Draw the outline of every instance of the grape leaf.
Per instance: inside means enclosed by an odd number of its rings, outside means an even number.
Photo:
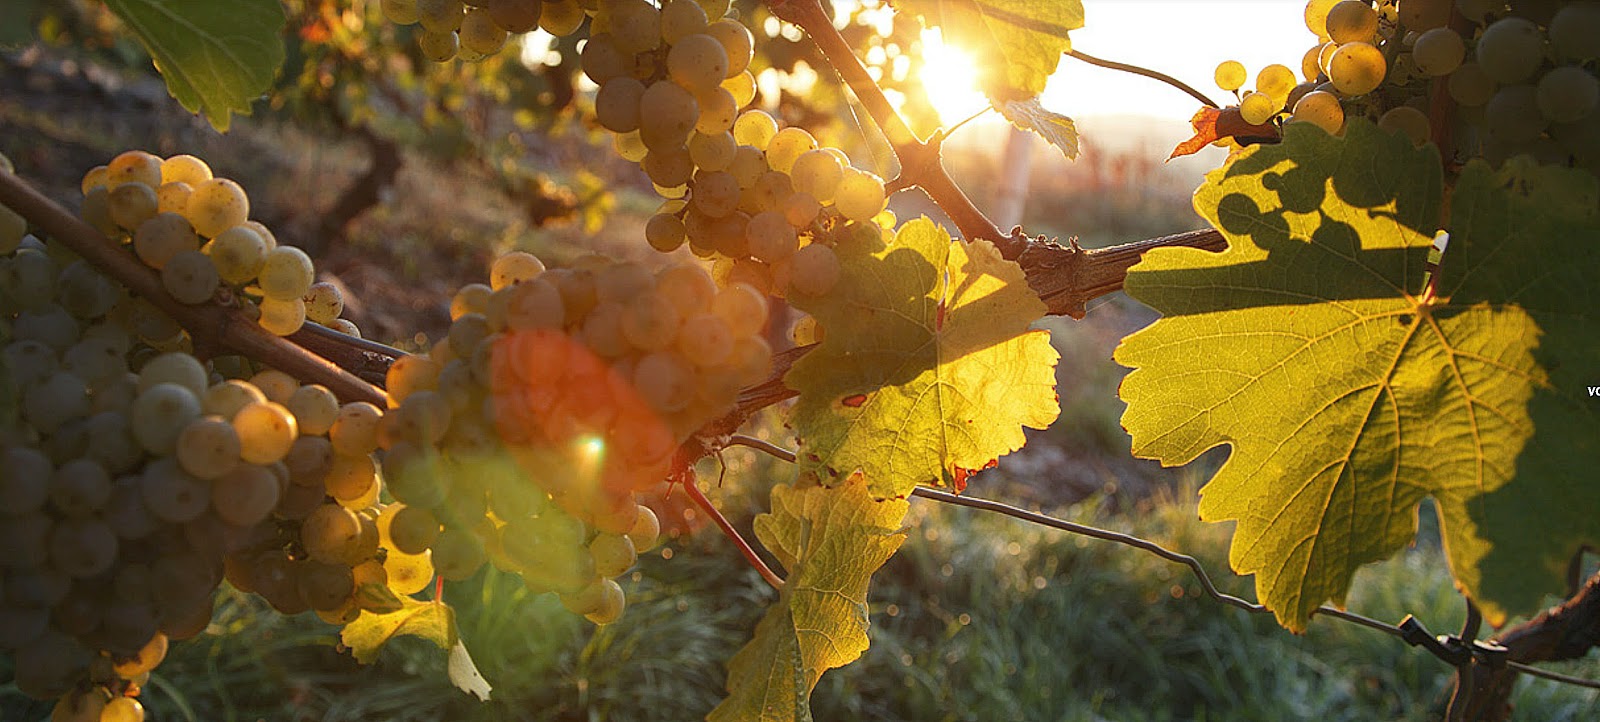
[[[1007,101],[994,104],[995,108],[1008,120],[1019,128],[1032,131],[1060,149],[1064,156],[1073,160],[1079,155],[1079,136],[1074,122],[1070,118],[1043,108],[1037,97],[1023,101]]]
[[[891,246],[866,247],[841,244],[837,249],[843,269],[838,286],[823,298],[791,294],[790,303],[814,316],[826,331],[824,342],[796,362],[784,382],[801,393],[791,420],[799,436],[801,477],[833,484],[862,470],[875,496],[905,496],[918,484],[940,485],[964,479],[967,472],[991,466],[997,457],[1020,448],[1025,440],[1020,427],[1047,428],[1059,412],[1054,390],[1055,353],[1047,332],[1028,329],[1046,311],[1015,263],[1004,260],[990,242],[953,242],[946,231],[925,217],[902,226]]]
[[[1195,197],[1196,209],[1230,240],[1226,252],[1168,247],[1151,251],[1127,275],[1126,290],[1165,317],[1122,342],[1115,359],[1134,369],[1121,385],[1135,455],[1183,464],[1208,449],[1228,443],[1233,453],[1202,493],[1200,512],[1204,519],[1238,521],[1229,559],[1236,572],[1256,575],[1257,596],[1292,630],[1303,630],[1311,611],[1327,600],[1341,605],[1356,567],[1391,556],[1415,536],[1418,503],[1427,495],[1438,502],[1449,560],[1458,582],[1496,625],[1560,585],[1555,569],[1583,542],[1600,542],[1600,518],[1592,514],[1594,491],[1571,470],[1600,468],[1594,406],[1582,407],[1573,376],[1600,368],[1591,311],[1600,300],[1585,274],[1600,266],[1592,200],[1586,210],[1555,193],[1511,194],[1481,165],[1469,166],[1458,182],[1438,296],[1423,294],[1426,259],[1440,215],[1442,184],[1437,152],[1382,133],[1366,121],[1352,121],[1340,139],[1305,124],[1290,124],[1283,144],[1250,147],[1210,175]]]
[[[728,696],[708,717],[713,722],[737,720],[744,721],[810,720],[809,695],[825,671],[851,663],[867,649],[869,621],[866,594],[870,576],[894,554],[906,537],[900,530],[910,504],[903,500],[873,501],[862,478],[858,474],[836,489],[817,486],[776,486],[772,492],[772,511],[758,516],[753,523],[757,537],[787,571],[788,577],[781,595],[758,624],[753,638],[729,661]]]
[[[107,0],[107,5],[142,42],[163,77],[170,93],[189,111],[204,114],[216,130],[227,131],[232,113],[251,114],[250,102],[268,90],[286,55],[281,35],[287,18],[279,0],[234,0],[226,3],[213,0]]]
[[[364,664],[373,662],[382,646],[394,637],[403,635],[418,636],[433,642],[443,649],[452,649],[459,641],[453,609],[444,603],[436,601],[421,601],[407,596],[400,598],[403,606],[397,611],[381,615],[363,610],[358,618],[345,626],[341,632],[341,642],[350,649],[356,660]]]
[[[457,688],[476,697],[481,701],[489,701],[492,688],[476,667],[464,644],[458,639],[450,651],[447,664],[447,672],[450,679]]]
[[[1080,0],[892,0],[897,9],[920,17],[925,25],[941,28],[945,41],[970,53],[980,74],[980,86],[986,95],[998,102],[1031,98],[1041,93],[1063,54],[1071,50],[1069,31],[1084,27],[1084,11]]]

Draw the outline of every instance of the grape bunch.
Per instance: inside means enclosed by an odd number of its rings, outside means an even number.
[[[1402,132],[1418,145],[1434,140],[1435,123],[1430,114],[1447,94],[1452,115],[1451,138],[1458,162],[1481,157],[1498,166],[1517,155],[1537,164],[1578,167],[1600,174],[1600,86],[1595,63],[1600,56],[1600,1],[1508,4],[1491,0],[1385,0],[1375,3],[1358,0],[1311,0],[1305,7],[1306,26],[1320,39],[1302,58],[1301,69],[1305,82],[1283,91],[1293,74],[1284,66],[1269,66],[1258,75],[1256,90],[1242,95],[1238,110],[1248,123],[1267,123],[1285,113],[1287,121],[1310,122],[1335,135],[1341,131],[1347,116],[1368,117],[1390,132]],[[1247,79],[1243,65],[1229,60],[1217,67],[1215,79],[1224,90],[1238,91]]]
[[[281,336],[291,335],[309,320],[354,336],[360,333],[353,323],[339,317],[345,304],[340,289],[332,284],[315,282],[312,260],[298,248],[280,244],[263,224],[249,219],[249,200],[244,190],[232,180],[215,177],[205,161],[187,154],[164,159],[138,149],[121,154],[84,175],[82,218],[112,239],[128,245],[139,260],[159,272],[164,287],[179,302],[191,305],[210,303],[224,287],[230,289],[232,298],[242,300],[264,329]]]
[[[586,16],[583,2],[574,0],[381,0],[381,11],[387,19],[399,25],[421,25],[415,41],[425,58],[435,62],[446,62],[457,58],[474,63],[497,53],[506,45],[510,36],[541,29],[557,37],[571,35],[579,28]]]
[[[675,451],[696,429],[733,408],[739,389],[767,377],[772,353],[760,335],[766,321],[766,298],[748,285],[735,283],[719,289],[705,270],[690,264],[655,271],[590,255],[569,269],[547,270],[535,256],[518,252],[497,259],[489,283],[466,286],[453,298],[450,334],[425,354],[398,359],[388,372],[387,387],[399,405],[383,417],[377,443],[385,449],[383,472],[397,505],[386,508],[378,524],[398,552],[413,554],[431,551],[433,565],[445,580],[466,579],[487,563],[520,575],[531,591],[556,591],[567,608],[599,624],[614,621],[624,609],[623,589],[613,580],[633,566],[639,552],[655,546],[660,529],[655,513],[635,500],[635,493],[657,487],[668,476]]]

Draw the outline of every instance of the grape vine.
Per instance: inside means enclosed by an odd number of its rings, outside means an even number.
[[[593,86],[592,118],[662,198],[642,232],[649,248],[680,260],[646,266],[588,254],[558,269],[525,252],[508,253],[451,299],[448,335],[416,355],[361,339],[337,286],[317,282],[312,258],[251,218],[248,192],[194,156],[127,151],[84,173],[74,214],[0,167],[0,505],[5,510],[0,647],[13,657],[19,691],[56,702],[52,720],[142,721],[138,694],[173,643],[203,632],[223,581],[289,615],[315,611],[362,662],[396,634],[423,636],[450,650],[453,681],[488,698],[438,590],[492,565],[599,626],[618,620],[628,603],[618,579],[660,540],[660,520],[636,495],[678,486],[715,519],[779,593],[749,642],[729,663],[728,696],[710,719],[803,719],[818,678],[867,649],[869,579],[902,545],[910,495],[981,508],[1132,546],[1191,566],[1211,596],[1301,631],[1314,615],[1354,621],[1422,646],[1459,669],[1451,719],[1504,719],[1511,669],[1583,655],[1600,640],[1564,632],[1599,618],[1594,581],[1559,610],[1513,625],[1560,591],[1565,571],[1600,541],[1592,506],[1600,413],[1578,393],[1600,366],[1592,272],[1600,266],[1600,2],[1309,0],[1303,19],[1316,41],[1294,65],[1219,64],[1213,81],[1237,102],[1221,108],[1172,78],[1073,51],[1067,35],[1085,22],[1080,4],[1008,0],[934,9],[909,0],[896,8],[973,45],[993,108],[1074,154],[1077,130],[1037,100],[1063,54],[1165,80],[1203,103],[1181,155],[1215,143],[1230,153],[1194,196],[1209,229],[1090,251],[996,228],[942,166],[943,131],[919,138],[816,0],[770,0],[772,15],[803,30],[888,140],[899,172],[887,181],[757,106],[756,38],[729,0],[382,0],[381,16],[415,31],[416,50],[433,63],[484,61],[522,33],[585,34],[578,67]],[[1257,602],[1218,593],[1197,561],[1150,543],[955,494],[1057,417],[1053,349],[1030,324],[1048,314],[1082,317],[1086,301],[1124,288],[1163,318],[1123,340],[1115,359],[1134,370],[1120,389],[1135,455],[1180,465],[1221,444],[1231,457],[1201,493],[1204,519],[1237,522],[1231,566],[1256,578]],[[151,4],[108,3],[150,50],[176,98],[223,128],[283,59],[240,25],[276,8],[256,2],[238,19],[181,7],[195,37],[150,22]],[[1392,626],[1340,609],[1357,566],[1389,557],[1415,537],[1417,504],[1436,503],[1452,572],[1472,611],[1462,635],[1438,641],[1414,622]],[[753,525],[757,540],[783,567],[772,571],[697,488],[691,464],[732,444],[760,448],[797,467]],[[794,452],[739,434],[754,412],[793,398]],[[888,210],[892,194],[921,188],[960,233]],[[178,51],[225,52],[221,38],[252,38],[209,78],[190,77]],[[768,346],[769,306],[779,299],[805,313],[786,352]],[[1480,619],[1502,631],[1477,641]]]

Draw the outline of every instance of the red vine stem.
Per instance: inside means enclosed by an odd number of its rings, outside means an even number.
[[[146,266],[87,223],[43,195],[14,174],[0,173],[0,203],[20,214],[95,267],[173,318],[201,344],[210,344],[249,357],[309,383],[323,384],[343,401],[367,401],[386,409],[390,397],[382,390],[331,362],[267,331],[237,310],[214,304],[188,306],[175,300],[165,289],[156,271]]]
[[[741,552],[749,564],[756,569],[763,579],[775,589],[781,592],[785,585],[784,580],[771,570],[757,554],[753,548],[702,492],[693,478],[688,478],[682,485],[685,491],[696,504],[714,520],[721,530]]]

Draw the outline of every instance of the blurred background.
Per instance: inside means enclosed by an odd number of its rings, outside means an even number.
[[[384,22],[374,0],[286,0],[288,61],[273,90],[223,135],[171,101],[145,54],[98,1],[62,0],[0,8],[0,148],[31,183],[74,208],[81,174],[127,148],[198,155],[250,193],[254,218],[313,255],[322,278],[346,286],[346,314],[370,338],[408,349],[424,348],[447,330],[453,290],[483,280],[494,255],[527,249],[554,266],[593,252],[657,263],[641,231],[660,200],[639,168],[616,157],[592,113],[593,86],[578,77],[578,40],[535,33],[479,64],[424,62],[407,29]],[[1205,598],[1187,570],[1132,550],[917,498],[908,543],[874,580],[872,647],[861,662],[826,675],[812,698],[816,719],[968,720],[1439,719],[1453,671],[1380,633],[1319,619],[1303,637]],[[360,667],[338,648],[336,630],[309,614],[283,619],[258,600],[227,589],[209,633],[176,646],[142,698],[156,720],[684,720],[701,718],[721,697],[726,661],[747,638],[773,594],[680,494],[654,500],[675,539],[644,559],[626,586],[630,605],[621,623],[598,629],[491,569],[444,593],[459,610],[463,639],[495,691],[483,704],[449,686],[442,652],[417,639],[397,639],[373,666]],[[953,176],[1001,225],[1094,248],[1199,228],[1189,197],[1221,149],[1167,162],[1199,103],[1169,86],[1064,59],[1043,103],[1076,119],[1083,147],[1076,161],[981,110],[964,57],[877,0],[836,3],[837,24],[920,133],[961,124],[944,147]],[[1199,557],[1228,591],[1249,596],[1251,584],[1226,572],[1229,527],[1196,520],[1197,490],[1226,456],[1217,449],[1183,470],[1132,459],[1115,390],[1125,371],[1110,360],[1118,339],[1155,320],[1151,311],[1117,293],[1091,303],[1085,320],[1042,320],[1060,352],[1061,420],[972,482],[967,493],[1135,534]],[[1085,0],[1088,27],[1072,36],[1079,51],[1169,72],[1226,105],[1210,74],[1220,60],[1294,64],[1314,39],[1299,30],[1300,0],[1201,3]],[[892,157],[875,128],[802,37],[751,0],[734,5],[757,32],[758,105],[850,153],[856,165],[893,177]],[[1348,603],[1353,610],[1388,622],[1413,613],[1434,630],[1458,629],[1464,611],[1442,561],[1428,508],[1416,548],[1360,573]],[[773,484],[789,480],[788,467],[738,447],[700,466],[713,497],[746,532]],[[1524,680],[1516,697],[1520,719],[1577,720],[1600,716],[1595,692]],[[35,722],[50,712],[0,682],[0,719]],[[901,220],[939,212],[916,190],[891,202]],[[753,421],[752,434],[789,444],[778,408]],[[1592,658],[1564,669],[1596,677],[1600,667]]]

